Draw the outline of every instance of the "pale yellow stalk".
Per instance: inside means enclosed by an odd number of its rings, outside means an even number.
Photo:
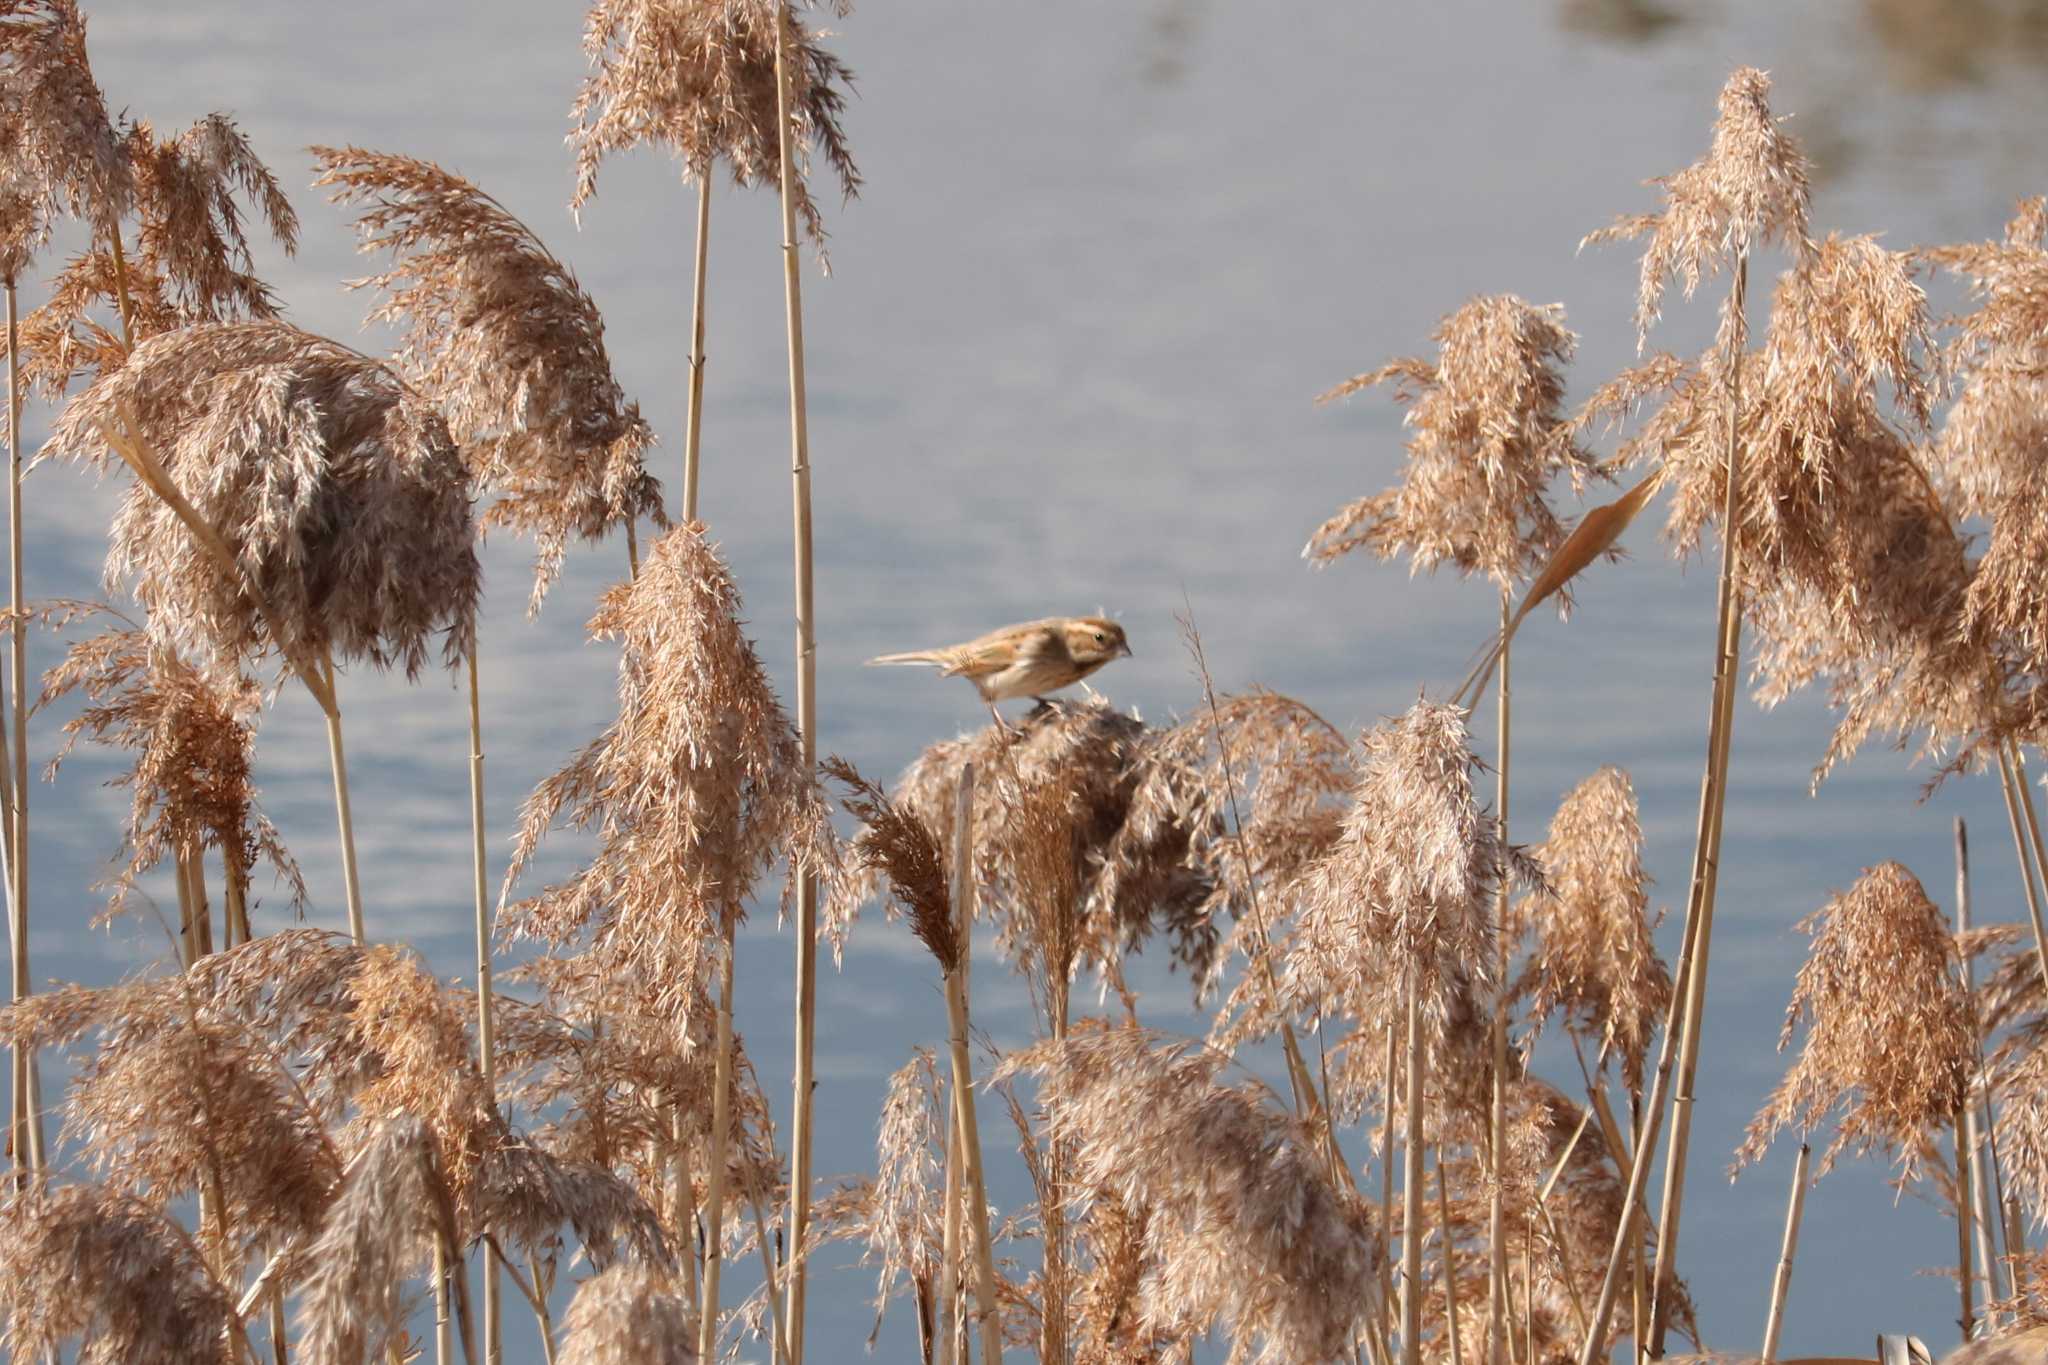
[[[790,17],[785,0],[777,0],[775,49],[782,242],[790,399],[796,631],[797,717],[805,773],[816,772],[816,659],[812,557],[812,520],[799,259],[796,226],[792,72],[789,59]],[[796,1027],[788,1233],[791,1246],[801,1248],[808,1234],[812,1173],[818,883],[814,870],[803,869],[799,877],[796,920]],[[801,1365],[804,1349],[806,1267],[799,1257],[788,1280],[787,1318],[791,1365]]]
[[[1810,1146],[1802,1140],[1796,1158],[1781,1253],[1775,1272],[1761,1356],[1761,1365],[1773,1365],[1776,1359],[1807,1185]]]

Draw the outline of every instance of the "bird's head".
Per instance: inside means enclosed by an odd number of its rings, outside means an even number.
[[[1108,619],[1082,617],[1069,620],[1065,628],[1068,651],[1077,663],[1088,665],[1100,664],[1121,656],[1128,656],[1132,653],[1121,625]]]

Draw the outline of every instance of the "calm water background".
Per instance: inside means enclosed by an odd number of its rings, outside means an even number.
[[[1269,6],[1183,0],[993,8],[921,1],[869,5],[834,27],[860,88],[846,122],[868,184],[862,200],[831,212],[833,277],[805,277],[817,530],[821,744],[881,776],[979,717],[966,686],[858,666],[871,653],[957,639],[1024,617],[1107,608],[1125,621],[1138,654],[1102,679],[1115,702],[1164,721],[1197,700],[1172,617],[1187,596],[1221,687],[1270,684],[1355,729],[1456,678],[1497,609],[1486,587],[1355,562],[1315,575],[1296,556],[1308,530],[1342,502],[1392,480],[1401,457],[1398,410],[1377,396],[1318,411],[1312,394],[1389,356],[1423,350],[1435,320],[1478,291],[1563,302],[1583,338],[1574,397],[1632,358],[1632,251],[1573,252],[1585,231],[1652,202],[1640,180],[1677,169],[1704,149],[1717,87],[1734,64],[1763,65],[1818,165],[1816,227],[1885,232],[1891,245],[1996,235],[2015,197],[2044,189],[2042,41],[2015,3],[1703,4],[1679,14],[1620,0],[1521,5]],[[342,217],[308,189],[307,143],[349,143],[432,158],[478,181],[543,233],[599,300],[622,376],[663,437],[657,471],[679,487],[692,199],[659,153],[615,159],[575,229],[564,115],[583,71],[574,3],[304,4],[106,0],[91,6],[94,63],[112,104],[171,128],[218,108],[234,113],[290,187],[305,224],[299,256],[261,258],[298,324],[352,337],[366,303],[338,286],[363,270]],[[1792,1153],[1782,1147],[1730,1189],[1721,1169],[1782,1067],[1775,1032],[1805,942],[1790,927],[1877,859],[1901,857],[1947,902],[1953,816],[1977,832],[1979,918],[2020,918],[1996,789],[1970,778],[1916,805],[1924,771],[1876,750],[1807,797],[1829,720],[1812,699],[1740,715],[1683,1258],[1710,1347],[1756,1349]],[[1535,839],[1562,792],[1603,762],[1632,771],[1663,898],[1682,896],[1704,739],[1713,575],[1675,568],[1647,524],[1629,536],[1636,558],[1591,575],[1568,627],[1545,618],[1516,647],[1516,833]],[[703,510],[741,579],[756,637],[787,696],[792,623],[781,297],[773,198],[722,190],[714,203]],[[470,972],[464,703],[447,677],[419,685],[355,669],[342,682],[370,933],[415,944],[447,975]],[[482,666],[495,868],[523,796],[612,717],[614,653],[582,636],[591,599],[625,570],[622,546],[578,552],[538,621],[525,620],[526,549],[492,546]],[[1809,1199],[1784,1353],[1857,1353],[1881,1330],[1955,1341],[1953,1290],[1924,1272],[1954,1256],[1952,1227],[1869,1163],[1843,1165]],[[901,927],[869,917],[821,988],[819,1172],[870,1171],[881,1079],[944,1028],[930,960]],[[144,919],[88,930],[125,801],[101,756],[83,752],[33,798],[35,975],[106,983],[164,956],[162,931]],[[289,691],[266,721],[258,760],[267,803],[316,888],[315,923],[343,922],[325,756],[314,708]],[[31,596],[93,594],[113,492],[68,469],[42,468],[29,485]],[[764,908],[742,946],[739,1025],[786,1119],[791,940]],[[816,1359],[854,1358],[869,1325],[870,1274],[826,1265],[814,1278],[810,1335]],[[977,1021],[1007,1046],[1030,1030],[1022,989],[979,972]],[[1185,981],[1150,963],[1135,976],[1151,1023],[1196,1030]],[[1671,307],[1659,344],[1696,347],[1709,328],[1707,304]],[[557,835],[536,875],[565,873],[583,848]],[[908,1317],[895,1312],[879,1354],[908,1354]],[[36,724],[34,759],[50,757],[58,717]],[[1010,1157],[996,1195],[1015,1201],[1023,1178]],[[1544,1052],[1538,1066],[1563,1083],[1571,1063]]]

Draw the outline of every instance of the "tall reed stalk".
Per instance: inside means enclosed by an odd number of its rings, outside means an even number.
[[[22,590],[22,512],[20,487],[22,468],[19,432],[21,404],[17,287],[11,275],[5,282],[7,335],[11,631],[9,683],[12,693],[10,797],[6,810],[7,887],[11,956],[10,998],[18,1003],[30,994],[27,852],[26,653]],[[10,1129],[15,1151],[25,1156],[28,1170],[40,1173],[46,1164],[40,1107],[34,1103],[34,1064],[32,1050],[17,1044],[13,1050],[12,1117]]]
[[[963,939],[944,975],[956,1125],[959,1129],[963,1161],[964,1191],[971,1219],[969,1230],[975,1242],[976,1309],[983,1365],[998,1365],[1002,1356],[1000,1307],[996,1297],[992,1239],[968,1045],[969,1031],[966,992],[966,943]],[[953,895],[958,920],[971,925],[975,895],[973,818],[974,768],[970,762],[961,771],[955,811],[954,884]]]
[[[1633,1155],[1623,1207],[1630,1210],[1642,1198],[1680,1051],[1685,1053],[1679,1095],[1673,1105],[1673,1128],[1663,1203],[1657,1221],[1658,1240],[1651,1300],[1650,1342],[1644,1345],[1650,1359],[1660,1359],[1675,1277],[1670,1259],[1675,1247],[1698,1042],[1719,850],[1741,623],[1736,581],[1741,463],[1740,324],[1746,299],[1748,250],[1737,252],[1728,316],[1737,320],[1728,353],[1728,423],[1714,678],[1706,766],[1703,777],[1685,926],[1667,1024],[1646,1113],[1645,1129]],[[1593,1365],[1599,1359],[1627,1260],[1632,1221],[1621,1219],[1590,1326],[1579,1356],[1579,1365]]]
[[[729,916],[724,924],[718,969],[720,974],[714,1064],[714,1088],[705,1201],[705,1237],[702,1310],[699,1322],[698,1359],[716,1360],[724,1234],[723,1221],[733,1078],[733,1031],[732,1002],[734,945],[734,924]]]
[[[775,57],[783,271],[785,296],[791,438],[798,731],[804,772],[816,772],[816,658],[812,553],[812,518],[798,238],[796,227],[797,194],[792,121],[791,18],[786,0],[776,0]],[[796,1025],[788,1235],[792,1254],[786,1308],[791,1365],[801,1365],[804,1347],[806,1268],[802,1253],[809,1227],[812,1169],[818,879],[808,867],[799,876],[796,924]]]
[[[1505,1149],[1506,1009],[1505,988],[1495,999],[1491,1024],[1492,1066],[1487,1154],[1491,1178],[1488,1200],[1489,1270],[1486,1353],[1487,1365],[1499,1365],[1504,1322],[1498,1301],[1507,1276],[1504,1230],[1504,1187],[1500,1166]],[[1501,630],[1498,649],[1496,808],[1502,841],[1508,838],[1511,721],[1510,700],[1510,654],[1512,630],[1512,604],[1510,594],[1504,591],[1501,598]],[[1510,946],[1507,923],[1508,890],[1504,881],[1496,900],[1497,980],[1506,986],[1510,964]]]
[[[1422,1246],[1425,1223],[1423,1208],[1423,1159],[1425,1154],[1423,1112],[1425,1050],[1418,969],[1409,968],[1403,1011],[1407,1058],[1404,1071],[1404,1151],[1402,1233],[1402,1365],[1421,1365],[1422,1292],[1421,1287]]]
[[[2002,1285],[1999,1274],[1999,1219],[1994,1211],[2002,1201],[1993,1192],[1989,1167],[1995,1168],[1995,1141],[1991,1132],[1992,1118],[1983,1065],[1981,1018],[1977,1012],[1973,957],[1966,953],[1958,953],[1958,968],[1971,1012],[1972,1030],[1977,1042],[1973,1096],[1965,1111],[1967,1144],[1970,1155],[1979,1288],[1986,1305],[2013,1293],[2009,1277]],[[1966,822],[1959,815],[1954,821],[1956,860],[1956,929],[1959,937],[1966,937],[1973,924]],[[1982,1092],[1981,1103],[1974,1095]]]
[[[1772,1365],[1776,1360],[1807,1186],[1807,1178],[1810,1156],[1810,1145],[1802,1140],[1796,1156],[1780,1257],[1775,1270],[1760,1360],[1762,1365]]]
[[[700,440],[705,358],[705,319],[709,216],[711,196],[711,160],[708,156],[696,167],[699,193],[696,222],[692,298],[692,326],[684,457],[683,522],[697,521],[700,458]]]
[[[497,1106],[495,1020],[492,954],[492,919],[486,884],[487,862],[484,825],[484,757],[481,730],[478,646],[473,642],[467,656],[469,739],[469,771],[472,825],[473,907],[477,962],[479,1064],[486,1096],[493,1108]],[[485,1359],[488,1365],[498,1365],[502,1357],[501,1308],[496,1260],[487,1249],[482,1259],[482,1309]]]

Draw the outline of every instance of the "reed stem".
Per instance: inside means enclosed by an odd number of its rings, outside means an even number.
[[[2024,894],[2037,952],[2037,962],[2041,970],[2044,983],[2048,983],[2048,925],[2044,925],[2041,885],[2037,875],[2038,869],[2028,847],[2018,800],[2018,786],[2007,747],[2001,742],[1998,753],[2002,791],[2022,876]]]
[[[995,1271],[968,1042],[969,1032],[966,989],[967,947],[963,939],[957,960],[944,970],[955,1115],[960,1132],[964,1182],[976,1252],[976,1302],[983,1365],[998,1365],[1002,1354],[1000,1309],[995,1292]],[[973,764],[963,765],[955,800],[954,901],[957,916],[967,924],[972,922],[975,891],[973,868]]]
[[[1380,1146],[1381,1160],[1381,1179],[1379,1219],[1385,1254],[1380,1257],[1380,1293],[1375,1315],[1378,1335],[1388,1365],[1392,1365],[1390,1316],[1395,1304],[1392,1279],[1392,1232],[1394,1225],[1394,1119],[1398,1076],[1400,1024],[1390,1019],[1386,1031],[1387,1040],[1384,1062],[1384,1107]]]
[[[958,1110],[949,1085],[947,1092],[947,1145],[941,1233],[941,1261],[939,1273],[934,1356],[935,1365],[954,1365],[958,1322],[958,1264],[961,1229],[961,1128],[957,1118]],[[970,950],[963,945],[963,957]]]
[[[1967,1101],[1957,1109],[1954,1130],[1957,1235],[1958,1239],[1958,1284],[1961,1308],[1959,1324],[1963,1341],[1970,1341],[1974,1335],[1976,1315],[1974,1300],[1972,1253],[1972,1230],[1974,1206],[1970,1148],[1967,1135],[1969,1106]]]
[[[1404,1150],[1402,1246],[1402,1365],[1421,1365],[1421,1259],[1424,1221],[1422,1198],[1423,1166],[1423,1085],[1424,1047],[1420,1000],[1419,968],[1410,964],[1404,1012],[1407,1058],[1404,1080]]]
[[[708,229],[711,194],[711,162],[708,157],[697,169],[698,195],[692,298],[692,341],[689,356],[689,378],[685,441],[682,519],[686,525],[697,520],[700,458],[700,441],[705,355],[705,330]]]
[[[1780,1257],[1775,1270],[1761,1355],[1761,1365],[1773,1365],[1777,1357],[1784,1312],[1792,1273],[1803,1206],[1808,1183],[1807,1178],[1811,1146],[1802,1140],[1796,1158]]]
[[[733,1065],[732,985],[735,942],[734,925],[728,920],[723,929],[714,1072],[714,1087],[705,1204],[706,1223],[703,1280],[703,1306],[699,1321],[698,1358],[707,1361],[716,1360],[723,1247],[723,1220]]]
[[[1648,1357],[1662,1359],[1676,1281],[1675,1259],[1681,1216],[1725,815],[1734,697],[1737,690],[1743,610],[1737,578],[1740,543],[1742,448],[1740,439],[1742,330],[1747,284],[1747,253],[1738,255],[1729,306],[1737,324],[1728,355],[1728,415],[1717,630],[1718,652],[1709,743],[1709,775],[1694,862],[1687,930],[1695,945],[1681,993],[1685,1002],[1679,1064],[1658,1221],[1659,1232]]]
[[[12,278],[5,280],[7,336],[8,394],[7,398],[10,549],[10,679],[12,715],[7,842],[8,901],[11,957],[10,999],[19,1003],[31,994],[28,931],[28,873],[26,715],[26,644],[22,586],[23,571],[20,424],[21,402],[17,287]],[[12,1119],[13,1150],[25,1156],[29,1172],[45,1170],[46,1157],[39,1105],[33,1103],[33,1050],[17,1045],[13,1050]]]
[[[1633,1154],[1623,1208],[1633,1208],[1644,1193],[1676,1066],[1681,1021],[1691,1021],[1704,999],[1704,960],[1708,949],[1721,820],[1741,616],[1734,583],[1738,526],[1741,449],[1737,431],[1740,406],[1740,344],[1730,358],[1730,413],[1713,705],[1685,926],[1665,1033],[1640,1139]],[[1686,1101],[1674,1105],[1673,1149],[1667,1163],[1666,1203],[1658,1219],[1648,1358],[1660,1358],[1671,1295],[1662,1288],[1674,1275],[1671,1256],[1676,1246],[1675,1208],[1682,1191],[1683,1142],[1677,1136],[1680,1122],[1690,1122],[1689,1082]],[[1615,1304],[1633,1224],[1625,1217],[1619,1223],[1590,1328],[1579,1353],[1579,1365],[1594,1365],[1604,1354],[1604,1342]],[[1739,320],[1746,296],[1747,253],[1737,258],[1730,308]],[[1691,1061],[1697,1063],[1697,1027],[1686,1027]]]
[[[1992,1217],[1989,1184],[1985,1169],[1985,1127],[1988,1122],[1988,1106],[1982,1110],[1974,1097],[1964,1105],[1965,1141],[1969,1156],[1979,1292],[1987,1306],[2002,1297],[1997,1273],[1996,1220]],[[1972,924],[1967,832],[1964,820],[1959,816],[1954,821],[1956,857],[1956,924],[1958,935],[1967,934]],[[1970,1014],[1976,1071],[1971,1084],[1973,1096],[1984,1075],[1981,1028],[1976,1006],[1973,962],[1967,955],[1959,954],[1958,968]]]
[[[1463,1365],[1463,1358],[1458,1310],[1453,1226],[1450,1216],[1443,1151],[1439,1145],[1437,1164],[1438,1210],[1445,1293],[1445,1321],[1449,1347],[1450,1365]]]
[[[1503,877],[1496,905],[1497,972],[1501,988],[1496,995],[1491,1024],[1492,1062],[1489,1135],[1487,1148],[1490,1185],[1488,1202],[1489,1290],[1486,1355],[1489,1365],[1499,1365],[1505,1323],[1498,1300],[1507,1275],[1504,1230],[1504,1185],[1498,1165],[1505,1148],[1506,990],[1510,953],[1507,924],[1508,883]],[[1501,632],[1498,650],[1497,737],[1497,810],[1502,844],[1507,840],[1511,725],[1510,659],[1512,602],[1505,590],[1501,598]]]
[[[344,885],[351,939],[358,946],[365,945],[366,939],[359,880],[340,710],[337,702],[324,710],[335,794],[339,834],[342,848]],[[324,658],[324,679],[329,698],[336,697],[335,670],[330,651]]]
[[[775,54],[779,176],[791,432],[798,728],[805,774],[816,773],[816,663],[812,551],[812,514],[799,259],[796,227],[793,70],[789,56],[791,20],[786,0],[776,0]],[[802,1247],[808,1232],[812,1173],[818,883],[814,870],[806,868],[799,874],[796,919],[796,1028],[788,1233],[792,1247]],[[806,1267],[799,1257],[789,1278],[787,1313],[791,1365],[801,1365],[804,1351]]]
[[[469,775],[471,796],[474,921],[477,960],[478,1002],[478,1043],[483,1087],[495,1112],[497,1100],[496,1089],[495,1021],[491,938],[493,925],[486,887],[487,864],[484,823],[484,757],[481,732],[478,648],[473,643],[467,658],[469,737]],[[502,1358],[502,1322],[496,1261],[487,1253],[482,1264],[482,1294],[484,1354],[487,1365],[500,1365]]]

